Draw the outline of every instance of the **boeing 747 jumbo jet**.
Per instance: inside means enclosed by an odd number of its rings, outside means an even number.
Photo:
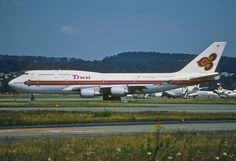
[[[80,94],[81,97],[94,97],[99,95],[103,96],[103,100],[107,100],[114,99],[119,100],[123,96],[130,94],[140,94],[161,92],[182,87],[212,81],[216,79],[214,78],[220,74],[215,71],[221,56],[227,42],[215,42],[205,50],[188,64],[180,71],[171,73],[102,73],[72,70],[34,70],[25,72],[24,74],[10,81],[8,85],[19,91],[28,92],[32,94],[37,93],[45,93],[60,94],[69,93]]]

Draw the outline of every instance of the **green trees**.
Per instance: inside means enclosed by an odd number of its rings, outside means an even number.
[[[93,61],[78,59],[80,58],[53,57],[31,56],[18,56],[0,55],[0,74],[7,74],[15,72],[19,75],[21,72],[29,70],[51,69],[58,70],[58,69],[65,70],[80,70],[102,72],[106,72],[110,73],[113,72],[124,73],[131,72],[136,73],[141,72],[145,73],[166,72],[174,72],[179,70],[192,60],[196,55],[186,54],[174,54],[154,52],[125,52],[113,56],[107,57],[101,60],[93,60]],[[236,69],[235,67],[236,61],[236,57],[222,57],[222,58],[217,69],[218,72],[236,73]],[[223,82],[221,82],[225,88],[234,89],[236,88],[236,76],[232,75],[227,75],[227,78],[222,79]],[[1,80],[2,84],[7,86],[6,78],[5,80]],[[210,84],[210,86],[214,87],[214,84]]]

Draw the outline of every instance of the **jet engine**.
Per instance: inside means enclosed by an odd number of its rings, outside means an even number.
[[[85,88],[81,89],[80,93],[81,97],[88,98],[90,98],[100,95],[99,88]]]
[[[114,96],[123,96],[127,94],[128,94],[128,90],[127,87],[123,86],[119,86],[117,87],[112,87],[111,90],[111,95]]]

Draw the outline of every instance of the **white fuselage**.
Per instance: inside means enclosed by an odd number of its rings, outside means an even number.
[[[214,98],[219,97],[217,94],[212,91],[197,91],[197,92],[189,94],[188,96],[191,97],[198,97],[196,96],[203,97],[209,97],[207,98],[213,97]]]
[[[196,82],[189,81],[187,78],[191,77],[191,73],[186,76],[186,74],[172,73],[101,73],[80,71],[70,70],[37,70],[33,71],[29,71],[13,80],[8,84],[18,90],[25,92],[36,93],[78,93],[75,89],[99,87],[105,88],[107,87],[122,86],[135,87],[140,86],[144,86],[147,88],[140,90],[134,90],[133,94],[134,93],[151,93],[160,92],[181,87],[191,84],[193,84]],[[169,81],[172,83],[165,83]],[[202,76],[199,73],[198,76]],[[196,76],[196,74],[193,75]]]
[[[221,88],[223,89],[219,91],[220,90],[216,90],[217,94],[221,97],[223,98],[232,97],[236,97],[236,92],[229,90]]]

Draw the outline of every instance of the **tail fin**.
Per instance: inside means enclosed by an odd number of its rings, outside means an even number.
[[[217,94],[221,94],[224,93],[225,90],[223,88],[220,83],[217,83],[217,84],[216,88],[213,92]]]
[[[219,91],[223,91],[224,89],[219,82],[218,84],[217,82],[217,87],[215,88]]]
[[[188,64],[181,70],[178,72],[185,73],[214,73],[219,62],[221,56],[226,45],[226,42],[215,42],[206,49],[199,55]]]

